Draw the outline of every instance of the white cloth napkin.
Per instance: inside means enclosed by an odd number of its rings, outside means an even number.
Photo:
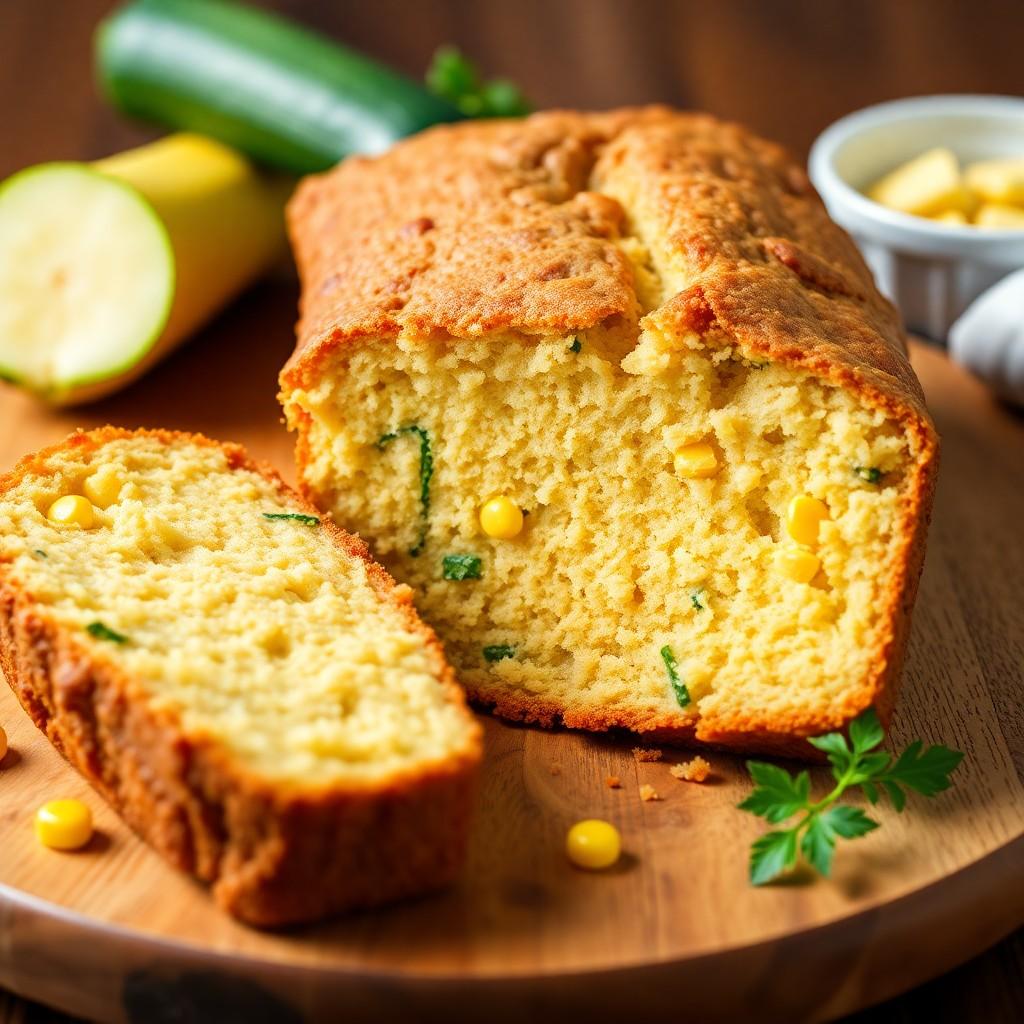
[[[977,298],[951,327],[949,333],[949,348],[952,358],[988,384],[998,396],[1016,405],[1024,406],[1024,269],[1010,274]]]

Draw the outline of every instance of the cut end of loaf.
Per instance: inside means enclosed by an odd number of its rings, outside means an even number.
[[[378,159],[349,161],[300,187],[288,213],[304,290],[297,348],[281,377],[288,420],[297,433],[299,472],[307,493],[369,542],[399,578],[412,583],[472,695],[509,717],[595,729],[615,727],[742,748],[808,754],[804,736],[840,726],[870,703],[887,719],[895,691],[929,513],[936,443],[895,310],[879,295],[853,242],[830,219],[803,172],[779,147],[707,116],[649,108],[595,114],[549,111],[519,121],[439,127],[403,142]],[[478,509],[494,495],[505,495],[527,513],[522,531],[504,541],[481,531]],[[784,517],[793,498],[807,498],[803,518],[825,511],[821,525],[793,550]],[[456,556],[459,573],[445,572],[445,556]]]
[[[342,525],[358,529],[394,574],[415,586],[424,617],[436,627],[471,696],[512,718],[596,729],[617,727],[752,748],[837,727],[878,699],[887,675],[922,485],[923,440],[853,393],[789,365],[749,356],[723,333],[668,335],[651,326],[634,344],[627,331],[596,330],[539,339],[507,335],[447,343],[409,336],[340,350],[314,388],[291,392],[288,414],[301,429],[301,474],[310,492]],[[801,494],[822,501],[829,511],[815,542],[800,548],[816,565],[806,581],[794,579],[784,562],[797,545],[786,529],[787,507]],[[480,529],[479,506],[493,495],[508,495],[525,513],[524,528],[514,539],[491,539]],[[426,515],[421,498],[421,450],[415,437],[381,447],[380,437],[413,424],[430,439],[432,466]],[[695,444],[710,449],[713,468],[705,475],[677,462],[676,453]],[[479,578],[445,579],[445,556],[479,558]]]

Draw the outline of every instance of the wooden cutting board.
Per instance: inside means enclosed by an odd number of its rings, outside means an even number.
[[[740,759],[712,755],[714,777],[702,786],[675,781],[668,773],[672,750],[661,763],[636,763],[629,739],[533,730],[486,720],[487,761],[468,869],[460,885],[443,895],[305,930],[265,935],[236,924],[215,909],[203,889],[169,869],[132,835],[46,743],[5,688],[0,693],[0,717],[12,745],[0,774],[0,985],[87,1018],[141,1021],[458,1020],[514,1021],[587,1011],[589,1020],[807,1020],[833,1017],[900,992],[984,949],[1024,920],[1024,426],[938,352],[918,347],[913,354],[944,440],[942,477],[893,742],[944,742],[968,752],[951,791],[931,802],[913,798],[906,813],[879,812],[885,826],[864,840],[841,846],[831,881],[802,875],[774,887],[753,890],[746,881],[746,851],[763,826],[734,808],[749,787]],[[289,351],[295,295],[279,284],[252,296],[187,350],[120,397],[83,410],[50,413],[10,389],[0,391],[0,468],[80,424],[171,425],[242,442],[289,473],[292,451],[274,400],[276,371]],[[65,795],[84,797],[94,809],[100,831],[88,849],[71,855],[44,850],[32,838],[32,812],[44,800]],[[574,871],[561,852],[567,826],[588,815],[608,818],[622,829],[626,854],[616,870],[598,875]],[[663,799],[641,803],[639,784],[652,784]],[[621,776],[621,790],[606,788],[608,774]]]

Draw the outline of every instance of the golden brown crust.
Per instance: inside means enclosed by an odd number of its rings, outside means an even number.
[[[177,867],[211,884],[216,901],[235,916],[258,926],[274,926],[316,919],[345,909],[375,905],[442,886],[455,877],[464,856],[481,747],[479,728],[473,727],[467,748],[442,762],[394,776],[379,784],[291,786],[265,780],[239,766],[225,749],[208,738],[188,737],[173,711],[156,711],[137,695],[138,683],[56,624],[33,598],[11,580],[7,565],[0,560],[0,666],[28,714],[53,743],[144,839]],[[75,448],[94,449],[114,439],[146,436],[170,445],[182,442],[220,447],[232,468],[252,469],[272,483],[287,499],[314,514],[320,514],[290,490],[270,466],[251,460],[240,446],[219,443],[197,435],[165,431],[129,431],[108,427],[86,433],[76,432],[63,443],[26,457],[0,483],[0,497],[27,475],[46,473],[50,456]],[[397,586],[383,568],[371,560],[364,543],[323,519],[325,533],[346,555],[364,560],[378,595],[399,609],[409,628],[422,635],[451,702],[464,706],[464,699],[435,635],[415,614],[407,587]]]
[[[304,287],[297,350],[284,370],[284,384],[295,387],[334,346],[405,332],[459,338],[512,329],[526,335],[592,328],[614,317],[634,318],[638,308],[631,265],[616,242],[642,209],[657,222],[661,258],[676,265],[689,284],[655,313],[657,320],[680,329],[718,324],[750,351],[832,376],[833,370],[870,382],[924,413],[918,384],[909,364],[896,310],[880,296],[853,242],[829,217],[803,172],[781,148],[714,118],[653,107],[596,114],[552,111],[520,121],[492,121],[440,126],[405,141],[380,158],[350,158],[328,173],[304,179],[290,205],[288,222]],[[632,196],[626,206],[611,194]]]
[[[888,582],[877,612],[881,628],[871,676],[849,690],[842,704],[781,717],[742,712],[680,725],[678,714],[569,709],[492,685],[470,687],[470,697],[511,719],[589,729],[629,728],[655,739],[816,758],[805,737],[840,727],[870,705],[887,721],[891,715],[921,566],[937,468],[938,441],[908,356],[897,312],[879,293],[853,242],[830,218],[803,171],[780,147],[704,115],[648,108],[597,114],[547,112],[522,121],[461,124],[431,129],[376,159],[354,159],[301,185],[289,209],[290,228],[304,287],[296,351],[281,373],[282,401],[291,390],[315,383],[334,350],[373,337],[413,334],[455,339],[508,330],[527,337],[621,322],[675,336],[717,328],[732,338],[746,355],[791,365],[851,392],[901,426],[909,438],[914,463],[906,481],[896,571]],[[683,287],[643,317],[632,269],[617,239],[642,230],[642,242]],[[300,482],[311,458],[304,414],[292,405]]]
[[[468,337],[508,328],[533,333],[587,328],[614,316],[632,316],[636,308],[632,269],[613,239],[622,231],[623,211],[617,202],[586,187],[598,152],[624,125],[667,117],[667,111],[653,109],[596,115],[552,112],[517,121],[480,121],[450,130],[442,126],[405,141],[380,158],[350,158],[326,174],[304,179],[289,207],[290,231],[304,287],[298,349],[284,372],[294,384],[336,345],[407,330],[429,335]]]

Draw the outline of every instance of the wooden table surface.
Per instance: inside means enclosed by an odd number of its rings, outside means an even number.
[[[514,4],[380,0],[367,4],[280,0],[274,5],[416,75],[436,45],[454,40],[492,72],[517,78],[539,105],[599,106],[660,100],[736,118],[802,152],[826,123],[858,106],[904,95],[942,91],[1019,93],[1024,85],[1019,45],[1024,9],[996,0],[926,2],[764,3],[759,0],[732,0],[717,4],[643,0],[517,0]],[[112,4],[106,0],[0,0],[0,179],[23,165],[48,159],[97,157],[143,140],[152,133],[119,120],[95,95],[91,82],[89,36],[97,20]],[[852,1019],[857,1024],[922,1021],[1024,1021],[1024,933],[1019,933],[985,955],[926,986]],[[240,337],[264,328],[268,317],[286,326],[292,311],[266,295],[246,298],[221,321],[220,328]],[[67,1017],[0,993],[0,1023],[67,1021]]]

